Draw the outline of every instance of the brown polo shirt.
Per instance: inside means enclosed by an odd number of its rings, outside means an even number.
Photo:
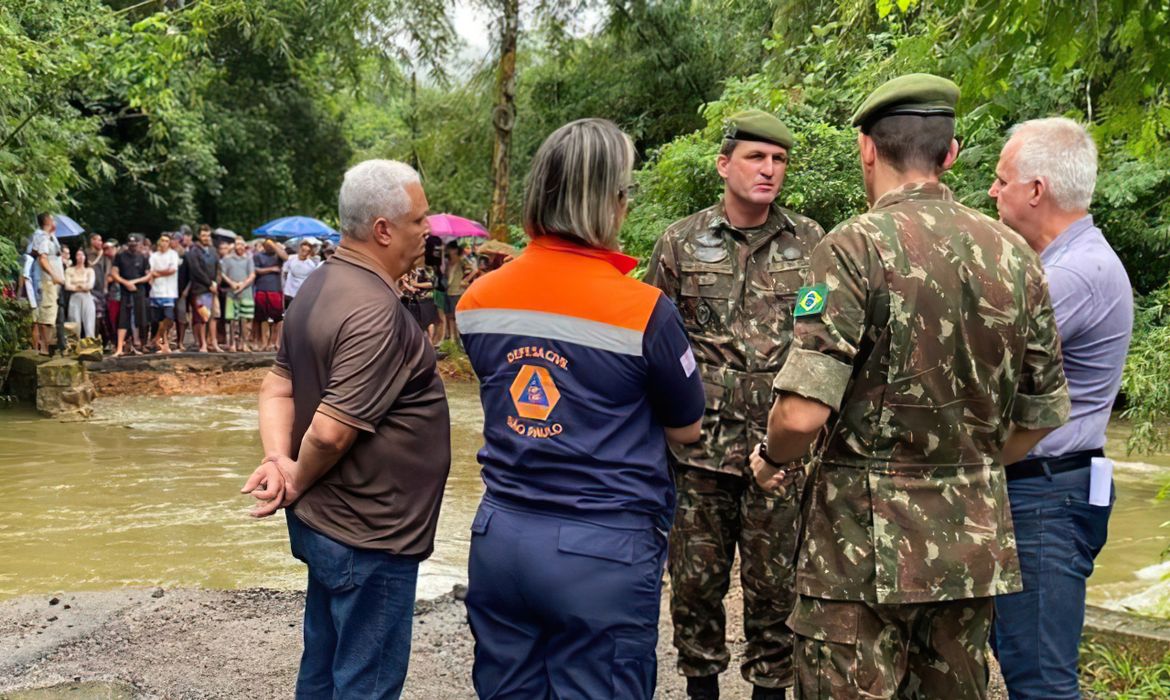
[[[273,371],[292,380],[295,411],[293,443],[295,452],[318,410],[361,431],[348,452],[295,503],[294,512],[303,522],[325,535],[351,546],[422,558],[431,555],[442,496],[450,464],[450,422],[444,387],[436,369],[436,354],[420,328],[399,301],[396,285],[369,256],[344,247],[306,279],[285,318],[281,346]]]

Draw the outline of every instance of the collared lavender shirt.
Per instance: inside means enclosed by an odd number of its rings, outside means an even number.
[[[1104,446],[1106,428],[1119,387],[1132,332],[1134,308],[1132,287],[1123,265],[1089,215],[1074,222],[1045,248],[1040,256],[1048,281],[1055,317],[1062,341],[1063,360],[1071,401],[1070,421],[1047,436],[1033,449],[1031,456],[1057,456]]]

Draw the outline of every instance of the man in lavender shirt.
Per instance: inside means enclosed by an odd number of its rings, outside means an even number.
[[[1097,149],[1084,127],[1067,118],[1032,120],[1015,127],[1000,156],[989,195],[994,198],[1002,221],[1015,229],[1042,258],[1062,343],[1062,352],[1072,405],[1070,421],[1044,438],[1025,460],[1007,466],[1008,488],[1024,584],[1023,592],[997,597],[993,644],[1012,700],[1081,698],[1077,676],[1078,653],[1085,608],[1085,588],[1095,557],[1105,543],[1112,501],[1111,464],[1104,459],[1105,431],[1119,387],[1133,324],[1133,296],[1127,272],[1088,212],[1097,174]]]

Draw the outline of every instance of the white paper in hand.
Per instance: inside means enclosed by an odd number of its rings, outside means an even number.
[[[1091,461],[1091,465],[1089,501],[1090,505],[1099,506],[1107,506],[1111,504],[1113,463],[1110,459],[1102,457],[1094,457]]]

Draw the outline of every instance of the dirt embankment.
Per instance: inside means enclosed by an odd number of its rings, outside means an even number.
[[[247,370],[203,372],[173,371],[123,371],[91,373],[90,378],[100,396],[105,397],[133,395],[161,396],[180,395],[222,395],[253,394],[257,392],[263,378],[268,372],[268,368],[253,368]]]
[[[201,354],[185,353],[166,356],[156,355],[107,359],[89,366],[89,376],[99,395],[105,397],[135,395],[159,396],[182,395],[222,395],[255,394],[274,360],[274,353],[238,354]],[[439,373],[446,379],[461,381],[472,379],[474,375],[465,355],[439,360]]]

